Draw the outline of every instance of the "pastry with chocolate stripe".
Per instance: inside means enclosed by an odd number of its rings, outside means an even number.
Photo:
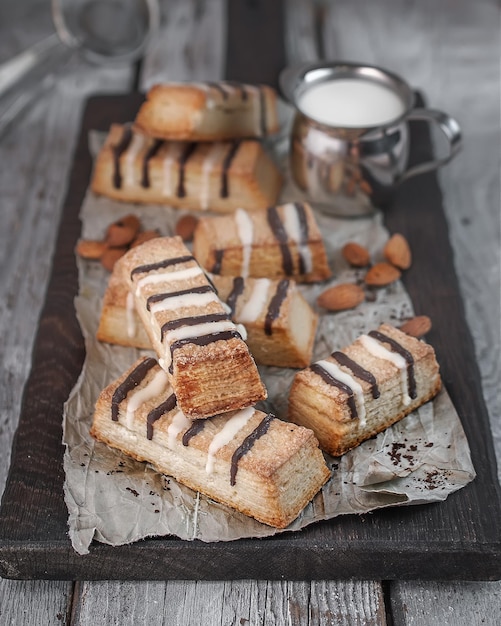
[[[117,274],[128,287],[132,300],[161,365],[167,373],[181,410],[189,418],[203,418],[248,406],[266,398],[266,391],[245,341],[245,327],[235,325],[206,275],[179,237],[159,237],[129,250],[117,263]]]
[[[277,201],[283,180],[280,171],[258,141],[248,140],[218,141],[213,143],[186,141],[169,141],[151,138],[127,125],[113,124],[103,146],[96,159],[91,186],[94,193],[122,201],[165,205],[193,210],[211,210],[217,212],[232,212],[237,205],[250,210],[260,209]]]
[[[298,282],[314,282],[326,280],[331,274],[322,238],[309,203],[293,202],[275,206],[271,206],[265,210],[251,213],[241,208],[236,209],[232,216],[205,216],[199,219],[194,235],[193,246],[194,255],[203,267],[213,274],[261,278],[292,278]]]
[[[439,368],[433,348],[429,345],[387,324],[383,324],[376,330],[360,336],[349,346],[328,356],[295,375],[289,397],[288,417],[292,422],[313,429],[323,450],[334,456],[339,456],[392,425],[435,396],[441,388]]]
[[[262,138],[279,131],[276,90],[264,85],[253,85],[223,81],[218,82],[176,83],[157,84],[148,91],[145,102],[141,105],[135,120],[135,125],[145,133],[156,138],[196,141],[215,141],[238,138]]]
[[[158,471],[173,477],[179,482],[264,523],[279,528],[285,528],[295,519],[328,479],[330,474],[315,437],[310,430],[288,423],[250,407],[234,412],[201,420],[189,420],[180,409],[166,373],[153,358],[142,358],[117,380],[103,390],[96,404],[91,433],[94,438],[140,461],[148,461]]]

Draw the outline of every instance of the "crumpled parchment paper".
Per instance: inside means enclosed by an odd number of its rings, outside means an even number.
[[[174,535],[185,540],[228,541],[246,537],[260,537],[297,530],[314,522],[345,514],[364,513],[384,507],[426,503],[442,500],[474,479],[475,475],[466,438],[456,411],[444,388],[436,398],[382,433],[339,458],[325,457],[333,476],[297,519],[284,532],[271,528],[178,484],[175,480],[157,473],[147,463],[140,463],[92,439],[89,434],[94,404],[101,390],[125,371],[144,351],[99,343],[95,338],[103,296],[109,275],[98,263],[78,260],[80,290],[74,304],[85,339],[87,356],[80,376],[65,405],[63,419],[65,499],[69,512],[69,533],[74,549],[81,554],[86,554],[93,539],[116,546],[153,536]],[[372,296],[354,310],[337,313],[322,313],[315,343],[313,360],[317,360],[350,343],[360,334],[376,328],[382,321],[398,325],[413,315],[412,304],[401,283],[397,282],[386,288],[373,291]],[[357,220],[337,219],[318,212],[317,219],[324,238],[333,276],[327,283],[299,287],[314,309],[317,295],[329,285],[356,281],[362,277],[363,270],[350,269],[341,254],[341,247],[351,239],[370,249],[373,261],[381,260],[381,252],[388,234],[377,211],[373,216]],[[129,213],[138,214],[145,229],[156,228],[164,235],[171,235],[182,211],[163,207],[131,205],[97,197],[88,191],[81,210],[82,238],[100,239],[109,223]],[[270,396],[262,408],[285,418],[288,391],[296,371],[270,367],[259,367]],[[282,195],[284,201],[298,199],[298,193],[287,183]],[[95,152],[103,138],[94,134],[90,142]]]

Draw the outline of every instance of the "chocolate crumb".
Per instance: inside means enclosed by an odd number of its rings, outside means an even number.
[[[139,493],[135,490],[129,487],[126,487],[126,490],[130,492],[130,493],[136,497],[140,496],[139,495]]]

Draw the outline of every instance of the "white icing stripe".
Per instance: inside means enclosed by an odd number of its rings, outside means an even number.
[[[168,440],[168,447],[172,450],[175,446],[175,444],[178,434],[187,429],[191,426],[192,422],[179,410],[174,416],[171,423],[169,425],[167,430]]]
[[[243,307],[236,321],[244,323],[247,322],[252,322],[257,319],[265,307],[268,301],[268,293],[271,280],[264,278],[262,279],[256,279],[250,295]]]
[[[326,360],[321,360],[316,363],[333,377],[351,388],[355,396],[358,416],[359,420],[359,426],[364,427],[366,423],[366,413],[363,389],[359,383],[349,374],[341,369],[333,362]]]
[[[143,388],[129,394],[126,413],[126,422],[127,428],[132,429],[135,411],[143,404],[149,400],[161,394],[168,384],[168,379],[167,375],[163,370],[159,370],[151,381]]]
[[[150,306],[150,311],[152,314],[163,311],[180,309],[182,308],[194,306],[201,307],[213,302],[220,302],[218,297],[214,292],[202,293],[204,294],[191,293],[180,296],[174,296],[161,301],[152,303]]]
[[[133,134],[131,142],[123,158],[122,165],[123,179],[124,187],[135,186],[135,163],[139,153],[145,144],[146,138],[140,134]]]
[[[175,194],[174,185],[173,166],[174,162],[178,160],[181,155],[185,145],[183,142],[173,142],[167,144],[167,151],[163,163],[163,196],[171,196]]]
[[[235,212],[235,219],[238,236],[242,245],[243,250],[242,251],[243,257],[242,261],[241,274],[244,278],[249,276],[249,270],[252,244],[253,242],[253,223],[251,218],[247,212],[243,209],[237,208]]]
[[[372,337],[368,335],[362,335],[358,338],[364,347],[364,348],[374,356],[389,361],[399,369],[401,382],[402,394],[402,402],[406,407],[411,403],[411,399],[408,393],[408,383],[407,364],[404,358],[400,355],[385,348],[382,344]]]
[[[298,207],[293,203],[288,203],[283,207],[284,215],[284,226],[289,238],[293,240],[298,246],[300,256],[301,255],[306,273],[310,273],[313,268],[311,251],[308,245],[302,239],[301,225],[298,213]]]
[[[223,320],[216,322],[207,322],[189,326],[183,326],[166,332],[163,339],[164,345],[169,346],[176,341],[188,338],[205,336],[212,333],[228,331],[229,330],[236,330],[235,324],[230,320]],[[171,355],[169,350],[168,349],[162,362],[167,369],[171,363]]]
[[[128,292],[126,300],[126,312],[127,332],[127,336],[131,338],[135,336],[136,330],[136,319],[134,301],[134,297],[132,292]]]
[[[193,266],[193,267],[167,272],[151,273],[141,278],[136,285],[136,295],[139,295],[143,287],[148,284],[169,283],[186,280],[203,274],[203,270],[198,266]]]
[[[229,443],[235,436],[247,423],[251,419],[255,412],[254,407],[248,407],[241,410],[228,419],[221,431],[215,435],[208,449],[208,456],[206,466],[206,473],[211,474],[214,467],[215,455],[221,448]]]
[[[214,168],[215,164],[223,158],[227,147],[223,142],[216,142],[210,148],[204,160],[202,167],[202,172],[200,190],[200,205],[202,210],[206,210],[209,208],[210,190],[210,175]]]

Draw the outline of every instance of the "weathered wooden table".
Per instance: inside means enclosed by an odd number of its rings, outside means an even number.
[[[256,80],[273,82],[284,63],[325,57],[376,63],[403,74],[413,86],[423,89],[431,105],[453,113],[462,123],[465,147],[459,157],[440,174],[451,243],[468,323],[473,337],[498,460],[501,456],[499,385],[500,379],[500,252],[499,3],[495,0],[415,3],[378,0],[371,2],[340,0],[321,3],[289,0],[281,5],[260,0],[165,0],[162,4],[162,36],[146,59],[138,66],[115,68],[93,68],[74,58],[61,74],[54,89],[39,101],[0,144],[0,272],[0,338],[0,484],[3,490],[9,465],[10,450],[19,415],[23,389],[31,367],[34,334],[45,297],[59,221],[83,107],[88,95],[143,90],[159,80],[212,80],[230,75],[240,62],[256,68]],[[0,624],[414,624],[499,624],[501,620],[501,583],[379,581],[375,580],[302,582],[254,580],[234,581],[103,582],[15,581],[0,579]],[[25,0],[0,5],[0,62],[52,32],[47,2]],[[262,14],[283,24],[285,39],[282,56],[268,62],[262,26]],[[247,27],[236,40],[233,25],[244,15]]]

